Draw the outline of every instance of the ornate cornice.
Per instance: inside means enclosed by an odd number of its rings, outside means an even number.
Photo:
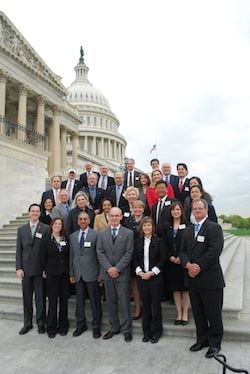
[[[0,49],[6,54],[10,56],[14,59],[20,64],[24,66],[34,74],[44,81],[52,87],[58,92],[62,95],[66,96],[68,92],[61,82],[61,78],[57,75],[52,72],[42,59],[35,51],[6,16],[3,12],[0,12]]]

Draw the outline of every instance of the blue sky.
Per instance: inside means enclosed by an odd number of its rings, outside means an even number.
[[[127,155],[135,158],[138,167],[148,172],[150,160],[156,153],[148,153],[152,146],[157,144],[157,156],[161,162],[170,161],[174,169],[177,162],[186,162],[189,167],[189,175],[200,175],[206,190],[212,194],[217,213],[250,215],[250,145],[250,2],[238,0],[180,1],[158,0],[130,1],[100,0],[65,2],[53,2],[46,0],[40,3],[1,0],[1,9],[56,74],[61,76],[67,88],[75,78],[74,67],[78,62],[80,45],[84,47],[86,64],[90,67],[89,78],[94,86],[104,93],[120,122],[120,131],[128,140]]]

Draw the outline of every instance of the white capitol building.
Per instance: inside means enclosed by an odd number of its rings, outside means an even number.
[[[90,160],[97,170],[102,163],[108,164],[111,174],[123,166],[126,148],[126,140],[119,132],[119,121],[111,109],[108,101],[103,94],[94,87],[88,80],[88,68],[84,60],[84,53],[81,47],[79,62],[75,68],[76,76],[75,80],[68,89],[61,83],[61,78],[53,72],[16,28],[4,13],[0,11],[0,170],[3,177],[1,184],[3,193],[0,202],[0,210],[6,213],[0,217],[0,226],[21,213],[27,211],[27,205],[32,202],[40,202],[41,193],[45,188],[46,179],[52,175],[59,174],[65,177],[68,169],[72,167],[81,173],[85,162]]]

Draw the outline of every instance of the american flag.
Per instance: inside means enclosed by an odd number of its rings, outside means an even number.
[[[149,152],[152,153],[154,151],[156,151],[156,144],[154,144],[152,148],[151,148]]]

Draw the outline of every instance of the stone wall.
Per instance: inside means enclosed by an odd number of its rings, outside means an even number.
[[[41,194],[45,189],[45,181],[48,175],[47,170],[48,152],[32,147],[33,146],[10,139],[4,136],[0,136],[0,176],[1,180],[0,195],[0,227],[5,224],[26,212],[29,205],[34,202],[40,203]]]

